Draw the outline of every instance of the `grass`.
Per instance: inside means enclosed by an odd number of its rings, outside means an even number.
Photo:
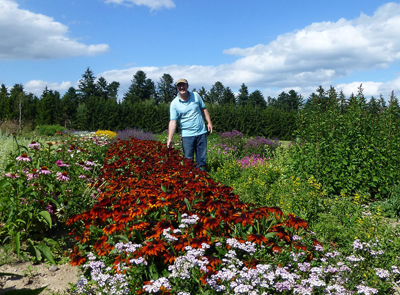
[[[2,133],[0,133],[0,147],[1,145],[0,154],[0,173],[4,173],[5,163],[10,160],[9,159],[10,153],[15,152],[18,148],[18,146],[12,134]],[[27,146],[32,140],[32,138],[24,137],[26,136],[20,136],[22,137],[18,137],[18,144],[23,145]]]

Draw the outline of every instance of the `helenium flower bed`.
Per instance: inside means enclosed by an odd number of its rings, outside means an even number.
[[[349,259],[337,252],[324,252],[324,246],[319,243],[305,221],[291,214],[285,216],[278,207],[259,207],[239,201],[239,196],[232,193],[232,189],[212,180],[207,173],[199,170],[193,164],[181,157],[180,153],[158,142],[133,139],[127,141],[118,141],[109,148],[100,177],[105,183],[98,201],[91,210],[70,218],[67,222],[76,241],[76,245],[70,256],[73,265],[80,265],[86,270],[85,275],[76,287],[77,292],[88,294],[91,290],[101,294],[262,294],[280,293],[287,294],[352,294],[361,290],[362,294],[376,294],[378,290],[349,279],[358,267],[365,261],[382,258],[384,253],[372,252],[376,244],[358,246],[358,250],[364,250],[362,256],[354,255]],[[377,269],[377,280],[382,283],[382,290],[389,291],[387,281],[398,274],[398,268],[389,270]]]

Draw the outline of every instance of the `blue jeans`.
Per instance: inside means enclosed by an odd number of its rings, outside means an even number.
[[[206,164],[207,144],[207,133],[204,133],[204,134],[196,136],[186,137],[182,137],[182,144],[184,153],[184,157],[188,159],[194,160],[194,154],[196,155],[196,159],[197,167],[200,168],[205,169]]]

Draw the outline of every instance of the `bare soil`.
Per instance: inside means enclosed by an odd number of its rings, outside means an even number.
[[[7,276],[0,276],[0,294],[13,290],[34,289],[46,286],[48,287],[40,294],[46,295],[55,294],[69,294],[68,291],[70,288],[70,283],[75,284],[78,282],[81,272],[78,267],[74,267],[68,264],[52,266],[45,263],[34,265],[30,262],[17,262],[19,263],[7,264],[0,266],[0,273],[12,273],[21,275],[21,277]]]

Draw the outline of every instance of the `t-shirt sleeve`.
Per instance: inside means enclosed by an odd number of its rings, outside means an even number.
[[[197,93],[194,95],[196,95],[199,103],[200,109],[206,109],[206,106],[201,96]]]
[[[170,120],[177,120],[178,118],[178,112],[174,104],[172,103],[171,102],[170,109]]]

